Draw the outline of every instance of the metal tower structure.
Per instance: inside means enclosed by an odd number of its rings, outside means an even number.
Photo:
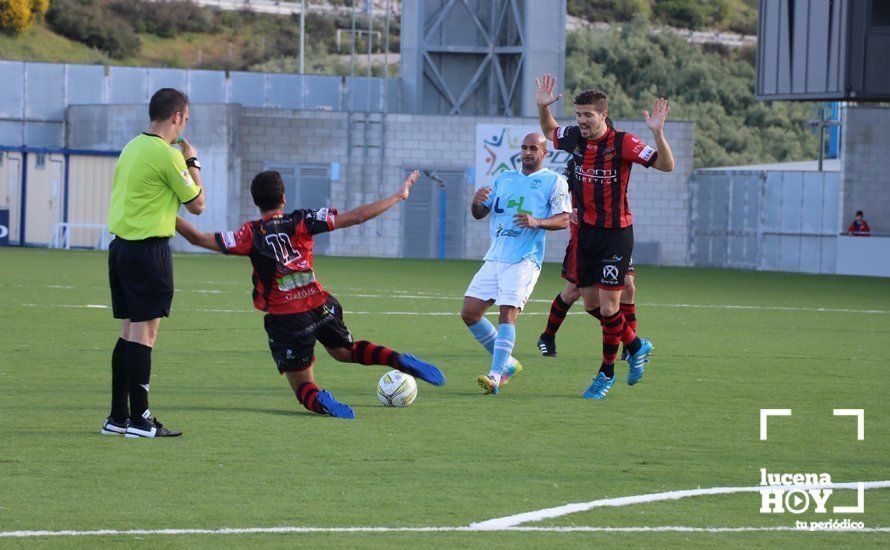
[[[535,75],[545,72],[555,73],[562,82],[564,67],[566,0],[537,1],[533,0],[404,0],[401,29],[401,73],[403,85],[403,109],[408,112],[430,114],[532,116],[536,115],[533,86]]]

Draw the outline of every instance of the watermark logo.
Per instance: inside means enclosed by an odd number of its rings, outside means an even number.
[[[801,514],[808,512],[819,514],[864,514],[864,493],[865,485],[862,481],[854,484],[838,484],[833,482],[828,472],[814,473],[783,473],[771,472],[764,468],[760,468],[761,504],[759,512],[763,514]],[[845,519],[831,519],[817,522],[796,521],[795,528],[813,530],[852,530],[864,528],[864,523]],[[768,421],[770,417],[792,417],[792,409],[760,409],[760,440],[764,441],[768,440]],[[857,492],[856,506],[828,505],[835,488],[854,488]],[[858,441],[864,440],[864,409],[833,409],[833,416],[857,416],[856,433]]]

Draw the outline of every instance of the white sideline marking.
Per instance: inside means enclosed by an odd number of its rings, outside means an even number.
[[[833,531],[801,529],[785,526],[757,527],[707,527],[673,526],[603,527],[593,526],[519,526],[523,523],[558,517],[599,507],[618,507],[642,503],[681,499],[686,497],[761,491],[763,486],[749,487],[720,487],[678,491],[604,499],[583,503],[578,503],[474,523],[466,526],[410,527],[298,527],[294,526],[239,528],[193,529],[85,530],[62,530],[58,531],[36,530],[0,531],[0,538],[66,537],[79,536],[176,535],[196,535],[319,533],[461,532],[496,531],[535,532],[683,532],[698,533],[763,532],[771,531],[835,533],[890,532],[890,527],[878,527]],[[844,489],[863,487],[870,489],[890,488],[890,481],[835,483],[823,485],[806,485],[788,486],[787,489],[827,488]]]
[[[716,306],[685,304],[636,304],[641,307],[660,307],[722,309],[742,309],[765,310],[800,311],[839,313],[878,314],[890,313],[890,311],[876,310],[863,310],[812,308],[795,308],[744,306]],[[424,311],[354,311],[344,310],[344,314],[363,315],[449,316],[459,316],[459,311],[430,312]],[[109,305],[95,304],[46,304],[24,303],[22,307],[72,308],[110,309]],[[176,311],[219,313],[251,313],[256,310],[236,309],[220,309],[200,308],[196,309],[176,308]],[[524,311],[521,316],[549,316],[549,312],[532,312]],[[570,311],[567,315],[588,315],[583,311]],[[485,315],[498,315],[497,310],[488,310]]]
[[[636,504],[682,499],[695,496],[716,495],[761,491],[765,487],[759,485],[752,487],[718,487],[702,489],[682,490],[659,493],[603,499],[581,503],[576,503],[474,523],[469,526],[481,530],[497,530],[517,526],[524,523],[559,517],[602,507],[618,507]],[[802,490],[818,488],[851,489],[859,489],[859,482],[785,486],[781,488],[789,490],[798,489]],[[865,489],[873,489],[890,488],[890,481],[874,481],[870,482],[862,482]]]
[[[638,303],[637,307],[649,308],[715,309],[732,310],[771,311],[796,312],[837,313],[870,314],[890,314],[890,310],[868,310],[837,308],[821,308],[744,305],[737,305],[727,304],[723,305],[656,303]],[[21,305],[27,307],[45,307],[78,308],[86,307],[99,308],[108,308],[108,305],[76,305],[54,304],[39,304],[27,303]],[[353,312],[356,313],[373,313],[399,315],[457,315],[457,311],[433,313],[423,312]],[[393,296],[341,293],[340,296],[368,298],[392,298]],[[419,299],[441,299],[440,297],[398,294],[398,298]],[[549,315],[549,312],[527,312],[523,311],[522,316],[536,315]],[[530,299],[529,302],[550,304],[553,300],[546,300]],[[224,291],[190,291],[212,294],[220,294]],[[582,311],[569,311],[569,315],[587,315]],[[463,297],[443,296],[441,298],[456,299]],[[209,311],[230,311],[228,310],[205,310]],[[186,311],[206,311],[204,310],[182,310]]]
[[[126,530],[60,531],[10,531],[0,532],[0,538],[69,537],[100,536],[158,535],[223,535],[256,534],[359,533],[373,533],[410,532],[417,533],[440,532],[476,532],[484,530],[468,526],[445,526],[439,527],[281,527],[255,528],[186,529]],[[679,526],[600,527],[588,526],[569,526],[565,527],[508,527],[495,530],[502,532],[558,532],[657,533],[667,532],[704,533],[769,532],[861,533],[890,532],[890,527],[866,527],[861,529],[837,530],[814,530],[785,526],[759,527],[701,527]]]

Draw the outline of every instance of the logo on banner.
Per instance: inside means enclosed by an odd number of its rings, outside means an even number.
[[[483,124],[478,124],[476,128],[476,179],[474,183],[476,188],[490,186],[501,173],[511,170],[521,171],[521,142],[528,133],[540,133],[540,128],[534,126]],[[561,174],[567,162],[572,158],[572,153],[554,149],[552,142],[547,141],[548,150],[544,160],[544,166]]]

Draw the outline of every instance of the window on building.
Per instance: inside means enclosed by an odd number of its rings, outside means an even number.
[[[38,153],[36,157],[36,162],[35,167],[39,169],[42,169],[46,167],[46,154],[40,153]]]

